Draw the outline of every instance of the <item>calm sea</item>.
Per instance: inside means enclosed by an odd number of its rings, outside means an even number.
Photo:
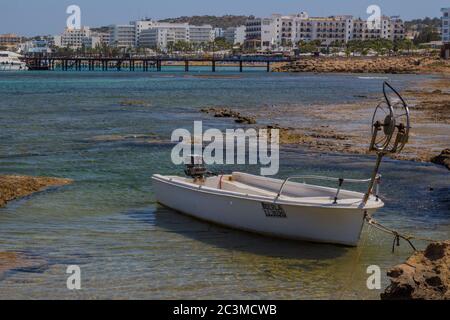
[[[0,174],[16,174],[73,178],[74,185],[44,192],[12,203],[0,210],[0,251],[20,251],[36,261],[35,267],[8,272],[0,281],[0,298],[47,298],[70,299],[74,298],[199,299],[206,298],[223,299],[317,299],[340,298],[377,299],[380,292],[366,289],[366,270],[369,265],[379,265],[383,272],[383,287],[387,285],[386,270],[405,259],[411,252],[406,244],[391,254],[392,239],[374,230],[365,230],[361,246],[354,248],[276,240],[214,226],[185,217],[156,204],[150,179],[153,173],[182,174],[182,168],[173,165],[170,160],[171,145],[166,142],[175,128],[192,128],[193,120],[203,120],[206,126],[222,128],[233,123],[200,114],[200,109],[209,106],[228,106],[237,110],[254,109],[263,106],[294,104],[306,109],[313,104],[356,102],[359,96],[379,94],[383,78],[361,78],[354,75],[314,75],[268,74],[255,69],[241,74],[232,71],[217,73],[215,77],[196,77],[209,74],[206,69],[195,68],[187,75],[174,68],[161,73],[42,72],[0,73]],[[388,205],[376,215],[380,221],[399,230],[439,239],[450,238],[450,176],[447,169],[430,164],[386,160],[381,168],[384,178],[382,193]],[[373,158],[366,156],[312,153],[299,147],[282,149],[280,177],[296,174],[314,174],[366,178],[373,167]],[[82,291],[73,292],[66,289],[67,265],[80,265],[82,272]],[[405,88],[420,80],[419,76],[397,75],[388,77],[396,87]],[[244,168],[237,169],[259,172],[256,167]],[[127,139],[115,140],[116,136],[127,136]],[[421,249],[426,244],[416,242]]]

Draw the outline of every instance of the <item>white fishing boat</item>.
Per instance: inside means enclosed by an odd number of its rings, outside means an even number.
[[[0,51],[0,71],[16,71],[27,70],[27,68],[26,63],[20,60],[21,56],[21,55],[18,54],[13,52],[7,51]]]
[[[232,174],[201,179],[156,175],[152,178],[158,201],[168,207],[191,216],[225,226],[266,235],[290,239],[342,244],[352,246],[358,243],[359,238],[366,214],[372,214],[384,205],[382,201],[373,196],[365,203],[363,203],[364,194],[311,185],[262,177],[238,172]]]
[[[296,176],[281,180],[237,172],[227,175],[209,176],[200,158],[193,157],[187,165],[186,171],[187,177],[154,175],[152,179],[157,201],[163,205],[196,218],[229,227],[265,235],[289,239],[357,246],[365,220],[385,205],[378,195],[380,178],[379,169],[383,155],[401,151],[408,140],[409,128],[409,111],[406,104],[392,87],[386,83],[384,87],[386,102],[378,106],[373,117],[371,151],[376,152],[378,156],[374,172],[370,179],[362,180],[313,176]],[[368,183],[368,190],[365,194],[341,189],[349,183]],[[333,180],[337,182],[338,188],[331,188],[303,183],[311,179],[322,180]],[[387,87],[400,97],[400,102],[392,103],[385,92]],[[304,180],[302,184],[292,180]]]

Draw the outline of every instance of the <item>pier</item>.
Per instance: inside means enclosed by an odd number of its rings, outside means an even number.
[[[189,72],[192,65],[211,66],[211,72],[216,72],[217,68],[221,66],[230,67],[235,66],[239,68],[239,72],[244,72],[244,68],[253,67],[265,67],[267,72],[271,72],[271,65],[274,63],[294,61],[294,58],[278,57],[269,57],[259,56],[251,57],[243,56],[233,57],[211,58],[193,57],[195,58],[181,57],[168,57],[163,56],[159,57],[135,57],[131,58],[117,57],[24,57],[29,70],[50,70],[73,71],[108,71],[112,70],[119,71],[140,71],[144,72],[153,71],[161,72],[164,66],[169,66],[173,65],[180,66],[184,66],[184,71]]]

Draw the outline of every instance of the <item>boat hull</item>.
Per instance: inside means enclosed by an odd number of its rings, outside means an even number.
[[[0,71],[26,71],[27,69],[26,65],[12,64],[0,64]]]
[[[274,237],[296,240],[337,244],[348,246],[357,246],[364,222],[365,213],[373,213],[375,209],[317,207],[285,204],[275,204],[269,201],[259,201],[243,197],[217,194],[196,189],[186,188],[175,183],[153,178],[153,184],[157,200],[160,204],[195,218],[232,228]]]

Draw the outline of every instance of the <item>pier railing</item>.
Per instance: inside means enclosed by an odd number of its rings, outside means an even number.
[[[161,72],[163,65],[167,65],[179,63],[184,66],[185,71],[188,72],[192,63],[203,63],[211,66],[211,71],[215,73],[217,65],[232,65],[239,66],[239,71],[243,72],[244,66],[251,66],[251,67],[264,65],[267,72],[271,72],[271,63],[290,62],[296,59],[289,57],[257,56],[198,56],[194,55],[180,56],[167,55],[151,56],[125,56],[115,57],[93,56],[80,56],[76,55],[72,56],[63,56],[49,55],[47,56],[25,56],[24,58],[30,70],[53,70],[58,69],[64,71],[93,71],[124,70],[133,71],[140,70],[145,72],[154,69]]]

